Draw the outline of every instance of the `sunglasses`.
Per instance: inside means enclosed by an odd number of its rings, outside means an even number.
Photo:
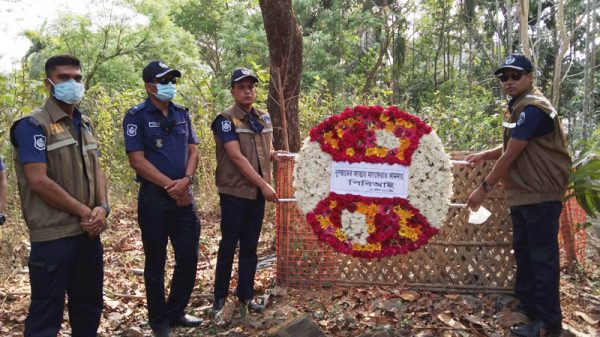
[[[156,81],[161,84],[165,85],[169,83],[175,84],[177,83],[177,79],[173,77],[174,78],[157,78]]]
[[[525,73],[518,72],[517,73],[513,73],[509,75],[503,74],[501,74],[497,75],[497,76],[501,82],[505,82],[509,80],[509,78],[513,80],[514,81],[519,81],[524,74]]]

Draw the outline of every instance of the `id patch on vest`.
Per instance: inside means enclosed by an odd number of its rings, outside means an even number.
[[[231,123],[230,121],[226,120],[221,122],[222,130],[224,132],[230,132],[232,130]]]
[[[34,147],[38,150],[42,151],[46,149],[46,138],[45,136],[40,134],[41,135],[34,135]]]
[[[137,135],[137,125],[133,124],[128,124],[127,127],[126,132],[128,136],[133,137]]]

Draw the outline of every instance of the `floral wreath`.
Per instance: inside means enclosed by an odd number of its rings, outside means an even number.
[[[452,193],[452,178],[450,161],[439,138],[429,125],[415,116],[402,111],[393,106],[386,108],[378,106],[358,106],[328,118],[313,128],[296,158],[294,177],[294,185],[297,202],[319,240],[327,243],[339,252],[362,258],[377,258],[408,253],[426,244],[442,225],[448,210],[448,203]],[[330,190],[332,162],[387,164],[407,166],[409,170],[407,198],[366,196],[351,194],[339,194]]]

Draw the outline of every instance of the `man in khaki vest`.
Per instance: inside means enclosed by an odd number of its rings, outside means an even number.
[[[219,247],[214,288],[213,314],[219,312],[223,307],[229,291],[233,260],[237,244],[240,244],[238,278],[236,294],[242,306],[254,312],[261,312],[265,307],[253,300],[253,290],[257,261],[257,247],[264,215],[265,201],[274,202],[278,199],[271,180],[271,161],[279,161],[284,151],[274,151],[272,144],[273,128],[269,114],[253,107],[256,97],[256,85],[258,78],[250,69],[239,68],[232,73],[230,91],[235,103],[216,117],[212,124],[216,145],[217,166],[216,171],[216,183],[220,197],[221,215],[220,225],[222,237]]]
[[[504,91],[511,97],[506,116],[503,146],[467,156],[466,160],[474,166],[485,160],[497,160],[491,172],[482,180],[481,185],[469,196],[468,205],[473,210],[478,209],[495,184],[502,179],[513,224],[513,245],[517,267],[515,294],[521,302],[518,309],[532,319],[529,324],[511,329],[511,334],[519,336],[559,336],[562,330],[561,323],[562,319],[559,292],[559,257],[558,240],[559,218],[562,208],[561,200],[566,191],[571,160],[566,148],[566,142],[559,117],[547,98],[534,86],[531,62],[522,54],[510,54],[495,73],[502,83]]]
[[[106,218],[110,211],[107,201],[105,176],[98,163],[99,149],[89,118],[81,114],[78,105],[84,93],[79,59],[69,55],[58,55],[48,59],[45,66],[46,77],[44,83],[50,95],[43,106],[25,117],[15,122],[11,128],[11,141],[15,149],[14,163],[19,187],[22,211],[29,230],[31,249],[28,263],[31,291],[31,300],[28,316],[25,322],[24,337],[57,337],[62,321],[66,294],[68,298],[69,320],[73,337],[96,337],[102,310],[103,264],[103,251],[99,235],[106,225]]]
[[[7,193],[8,189],[7,180],[4,163],[3,162],[2,157],[0,157],[0,225],[4,224],[6,220],[5,212],[5,208],[7,199]]]

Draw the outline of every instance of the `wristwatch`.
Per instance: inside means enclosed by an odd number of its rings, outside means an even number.
[[[107,204],[109,203],[102,203],[96,206],[99,207],[103,208],[106,212],[106,217],[108,217],[111,211],[111,209],[109,205]]]
[[[195,176],[193,175],[186,175],[185,177],[189,179],[190,183],[190,184],[194,184],[195,182]]]
[[[6,220],[6,216],[4,214],[0,213],[0,225],[3,225],[4,224]]]
[[[485,179],[483,181],[482,179],[481,185],[485,192],[489,192],[492,191],[493,187],[493,186],[487,183]]]

